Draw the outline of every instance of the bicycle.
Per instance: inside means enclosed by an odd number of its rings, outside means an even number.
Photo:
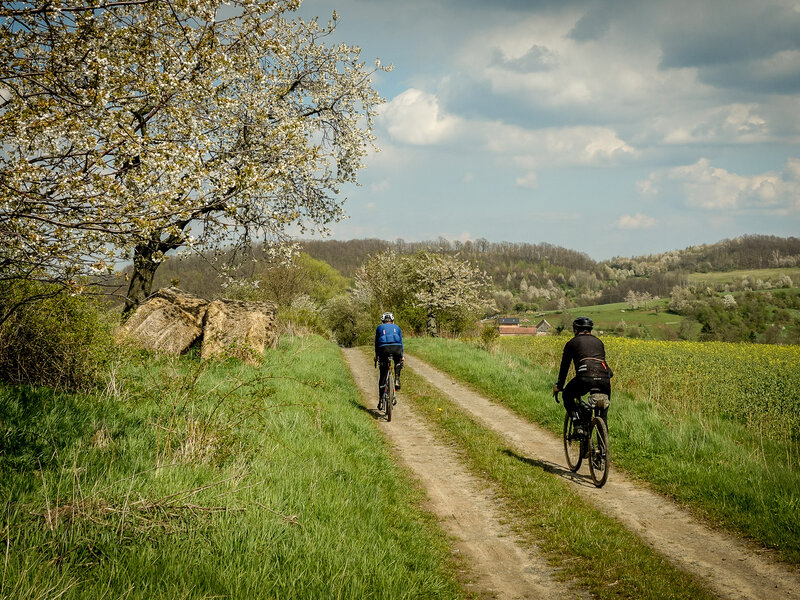
[[[387,422],[391,422],[393,406],[396,404],[396,394],[394,378],[394,361],[393,357],[389,356],[388,361],[388,371],[385,385],[382,390],[378,406],[378,411],[383,411],[385,414]],[[377,359],[375,364],[377,367]]]
[[[569,413],[565,414],[563,429],[563,443],[568,466],[573,473],[578,471],[584,458],[588,459],[590,474],[595,486],[602,487],[608,479],[610,457],[608,431],[603,415],[610,405],[610,397],[605,393],[591,392],[586,400],[579,398],[577,402],[579,414],[581,418],[583,433],[575,432],[573,421]],[[559,392],[554,392],[555,398]]]

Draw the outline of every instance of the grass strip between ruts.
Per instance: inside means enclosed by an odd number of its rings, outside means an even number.
[[[471,472],[485,481],[505,503],[508,518],[521,538],[544,555],[565,583],[588,590],[597,598],[644,598],[699,599],[716,597],[692,576],[674,567],[618,522],[593,507],[535,459],[520,455],[497,434],[480,426],[464,411],[445,398],[444,394],[407,368],[404,372],[402,402],[409,402],[426,417],[445,441],[454,444]]]

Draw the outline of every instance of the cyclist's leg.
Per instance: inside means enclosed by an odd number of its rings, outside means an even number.
[[[611,390],[610,379],[595,379],[592,388],[599,392],[607,395],[610,402],[611,394]],[[598,410],[598,416],[603,419],[606,426],[606,431],[608,431],[608,405],[605,408]]]
[[[403,356],[402,347],[398,345],[394,346],[390,346],[393,357],[394,361],[395,381],[395,389],[398,390],[401,388],[400,381],[400,376],[403,366]]]
[[[580,417],[576,401],[581,395],[579,389],[579,382],[575,377],[572,380],[568,382],[562,391],[562,398],[564,406],[567,412],[573,420],[577,425]]]
[[[584,433],[588,431],[588,427],[589,415],[584,414],[579,403],[579,399],[589,391],[587,382],[583,378],[576,377],[567,383],[562,393],[564,405],[573,420],[575,430],[580,430]]]
[[[380,398],[386,385],[389,368],[389,357],[385,347],[379,347],[378,350],[379,372],[379,398]]]

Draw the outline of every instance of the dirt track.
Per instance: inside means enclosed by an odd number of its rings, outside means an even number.
[[[406,365],[431,383],[488,427],[503,435],[520,454],[539,462],[572,483],[577,491],[639,535],[656,550],[679,567],[700,577],[721,597],[733,599],[800,599],[800,576],[770,558],[768,554],[756,551],[729,535],[712,530],[697,521],[687,512],[613,470],[605,487],[601,489],[594,488],[584,469],[575,475],[565,468],[560,439],[521,419],[505,408],[486,399],[421,361],[407,355]],[[417,476],[430,496],[433,511],[457,542],[456,547],[474,568],[475,584],[479,590],[494,592],[498,598],[563,598],[577,596],[554,581],[545,562],[519,545],[502,523],[503,511],[492,501],[491,493],[466,471],[451,451],[437,442],[428,427],[409,406],[400,402],[397,418],[403,425],[386,424],[386,434],[398,450],[398,455]],[[345,350],[344,354],[369,408],[374,408],[376,374],[368,360],[359,350]]]
[[[454,548],[471,568],[469,585],[483,595],[492,595],[499,599],[547,599],[579,597],[554,580],[550,568],[545,561],[520,545],[508,527],[502,524],[503,514],[490,492],[460,464],[452,450],[438,442],[430,429],[409,406],[401,401],[396,408],[396,417],[391,424],[380,421],[387,436],[394,446],[401,461],[412,470],[427,492],[431,510],[439,519],[443,527],[455,540]],[[347,349],[344,354],[367,407],[373,410],[377,403],[377,376],[370,361],[359,350]]]

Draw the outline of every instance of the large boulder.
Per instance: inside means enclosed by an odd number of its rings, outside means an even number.
[[[266,346],[275,346],[278,340],[276,330],[277,305],[269,302],[246,302],[231,300],[217,300],[209,303],[205,314],[204,331],[201,352],[201,358],[233,356],[252,364],[257,364],[263,355]]]
[[[209,301],[192,295],[177,288],[166,288],[157,291],[138,307],[118,332],[120,337],[141,348],[176,355],[183,354],[203,333],[203,324]]]

